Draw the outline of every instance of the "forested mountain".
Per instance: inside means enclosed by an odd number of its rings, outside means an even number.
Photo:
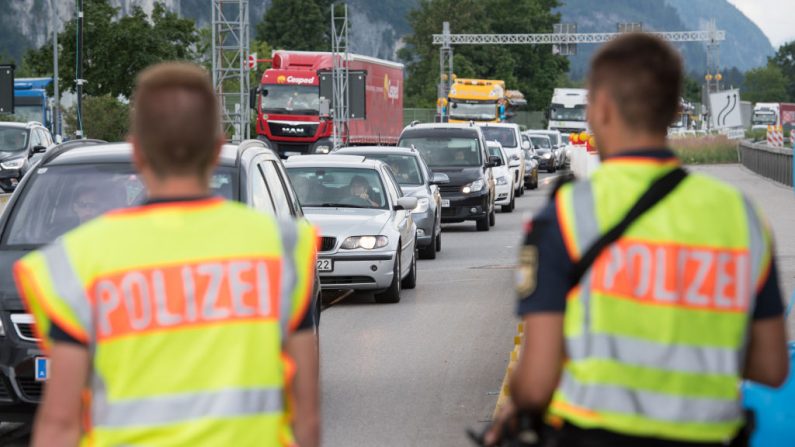
[[[721,47],[720,55],[721,65],[725,67],[736,66],[743,70],[763,65],[773,49],[761,30],[726,0],[562,0],[563,5],[559,9],[563,21],[577,23],[579,31],[615,31],[618,22],[642,22],[645,29],[664,30],[681,30],[701,28],[709,18],[716,18],[718,27],[727,31],[727,39]],[[349,0],[352,27],[350,36],[352,49],[363,54],[394,59],[402,37],[411,32],[406,17],[408,11],[417,6],[419,0]],[[0,11],[0,58],[21,60],[21,56],[27,48],[43,45],[50,30],[50,0],[1,0],[4,6]],[[161,0],[169,7],[180,12],[183,16],[195,19],[200,26],[207,26],[210,15],[210,0]],[[680,45],[689,71],[694,72],[704,71],[705,59],[703,44]],[[581,74],[594,47],[580,46],[578,55],[572,58],[571,70],[574,75]],[[155,0],[110,0],[123,14],[138,5],[150,11]],[[59,25],[74,14],[74,0],[54,0]],[[252,22],[259,22],[271,0],[250,0]],[[468,32],[462,29],[453,32]]]

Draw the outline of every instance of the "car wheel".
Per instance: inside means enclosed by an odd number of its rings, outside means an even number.
[[[381,293],[376,293],[374,296],[376,303],[396,303],[400,301],[401,278],[400,277],[400,263],[401,253],[398,249],[393,267],[393,279],[389,287]]]
[[[442,247],[441,230],[436,236],[436,251],[439,252],[441,251]]]
[[[538,181],[538,173],[536,170],[536,173],[533,178],[532,189],[538,189],[539,184]]]
[[[489,215],[489,226],[494,226],[496,223],[496,212],[493,208],[491,212]]]
[[[524,193],[523,185],[521,185],[516,189],[514,191],[516,197],[521,197]]]
[[[512,212],[514,208],[515,200],[515,196],[512,196],[510,201],[509,204],[501,206],[501,212],[506,213]]]
[[[419,255],[420,259],[435,259],[438,248],[437,249],[438,236],[436,236],[431,238],[431,243],[425,247],[419,249]]]
[[[477,231],[489,231],[490,226],[489,223],[489,219],[490,221],[489,215],[488,215],[476,220],[476,227]]]
[[[410,270],[408,274],[401,282],[401,288],[406,289],[413,289],[416,287],[417,275],[417,271],[416,264],[417,254],[416,249],[412,257]]]

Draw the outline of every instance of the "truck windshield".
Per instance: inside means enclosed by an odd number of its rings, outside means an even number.
[[[108,211],[143,204],[146,194],[142,183],[130,164],[120,163],[50,166],[37,169],[29,180],[21,198],[11,216],[5,244],[35,246],[48,243],[75,227]],[[218,167],[211,180],[211,194],[234,200],[237,191],[235,169],[228,167]]]
[[[451,98],[450,103],[450,109],[449,114],[452,119],[481,121],[485,120],[490,121],[496,119],[496,102],[490,102],[458,101]]]
[[[402,147],[410,147],[413,145],[419,152],[429,167],[476,167],[482,164],[477,136],[469,137],[460,137],[454,136],[440,135],[438,136],[408,136],[401,139],[398,145]]]
[[[550,111],[550,119],[554,121],[586,121],[586,110],[584,105],[578,105],[572,108],[565,107],[561,104],[552,104]]]
[[[493,127],[487,126],[482,128],[482,132],[487,140],[496,141],[500,143],[503,148],[515,148],[519,146],[516,139],[514,129],[507,127]]]
[[[43,122],[43,107],[40,105],[23,105],[15,104],[14,112],[14,116],[22,122],[35,121],[39,122]]]
[[[0,127],[0,152],[15,152],[24,150],[27,146],[28,130],[14,127]]]
[[[291,85],[262,85],[261,89],[262,99],[262,113],[286,113],[306,115],[319,115],[319,86]]]
[[[754,124],[775,125],[777,120],[775,113],[765,112],[755,112],[753,116],[753,120]]]

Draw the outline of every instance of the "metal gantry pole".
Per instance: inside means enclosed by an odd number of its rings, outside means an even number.
[[[440,75],[438,91],[437,111],[439,122],[446,122],[449,114],[449,105],[447,102],[453,79],[453,50],[451,45],[450,22],[443,22],[442,45],[440,49]]]
[[[337,4],[332,4],[331,10],[332,64],[332,142],[335,150],[348,142],[350,112],[349,107],[350,103],[349,92],[349,78],[348,63],[349,59],[348,44],[348,13],[347,4],[342,4],[342,16],[338,17],[336,11]]]
[[[51,20],[53,52],[53,75],[54,97],[53,104],[52,125],[51,129],[56,139],[61,133],[61,119],[59,80],[58,45],[58,37],[56,21],[57,16],[55,8],[55,0],[50,0]]]
[[[212,0],[211,28],[212,38],[212,80],[220,105],[223,130],[233,143],[250,138],[248,97],[249,89],[249,72],[247,64],[250,42],[249,6],[248,0]]]
[[[77,138],[85,138],[83,124],[82,107],[83,85],[85,81],[83,78],[82,66],[83,56],[83,31],[84,19],[83,0],[78,0],[77,4],[78,8],[77,45],[76,76],[75,75],[77,104],[76,108],[77,112],[77,126],[78,128],[75,133]]]

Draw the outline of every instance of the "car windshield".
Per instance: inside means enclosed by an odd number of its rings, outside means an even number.
[[[302,207],[338,207],[387,209],[388,205],[383,185],[378,171],[373,169],[359,168],[329,167],[288,167],[287,171]]]
[[[12,214],[5,243],[9,245],[39,245],[48,243],[75,227],[111,210],[143,204],[146,193],[143,185],[131,165],[124,163],[110,163],[108,164],[51,166],[39,168],[29,180]],[[219,167],[214,174],[211,183],[212,193],[228,199],[236,199],[234,168]]]
[[[0,152],[16,152],[25,150],[27,146],[27,141],[29,133],[27,129],[15,127],[0,127]]]
[[[506,164],[506,160],[503,156],[502,152],[498,146],[488,145],[489,156],[490,155],[491,156],[500,158],[501,161],[503,165]]]
[[[420,153],[426,163],[430,167],[474,167],[482,165],[480,151],[477,136],[463,137],[449,135],[427,136],[415,136],[411,135],[400,140],[399,146],[408,147],[414,146]]]
[[[550,119],[556,121],[586,121],[586,111],[585,107],[580,105],[572,108],[567,108],[560,104],[553,104],[550,110]]]
[[[415,186],[423,184],[423,177],[416,156],[392,154],[373,154],[365,154],[365,158],[380,160],[386,163],[391,168],[395,178],[401,186]]]
[[[530,136],[531,140],[533,144],[536,148],[543,149],[550,149],[551,145],[549,139],[545,137],[539,136]]]
[[[458,101],[451,99],[449,112],[450,118],[462,120],[491,121],[496,119],[496,102],[462,101]]]
[[[262,93],[262,113],[288,113],[311,115],[317,115],[319,112],[319,86],[293,85],[262,85],[261,89]]]
[[[518,146],[514,130],[509,127],[498,127],[484,126],[482,129],[484,135],[487,140],[497,141],[505,148],[514,148]]]
[[[549,133],[551,134],[546,134],[550,140],[550,141],[553,146],[557,146],[559,143],[559,135],[555,133]]]

